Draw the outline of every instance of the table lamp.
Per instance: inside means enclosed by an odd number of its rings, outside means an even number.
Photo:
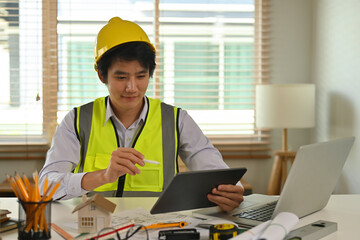
[[[287,128],[310,128],[315,126],[315,84],[265,84],[256,86],[256,126],[259,128],[282,128],[282,150],[274,153],[275,157],[270,179],[267,193],[270,195],[276,195],[280,193],[281,187],[285,183],[287,172],[287,160],[291,160],[293,162],[296,152],[287,150]]]

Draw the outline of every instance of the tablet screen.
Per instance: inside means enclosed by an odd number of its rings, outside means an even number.
[[[153,214],[193,209],[216,206],[216,204],[211,202],[207,199],[207,194],[211,192],[211,189],[223,184],[236,184],[246,172],[246,168],[230,168],[226,169],[207,170],[199,171],[193,171],[177,173],[169,185],[162,193],[152,208],[150,213]]]

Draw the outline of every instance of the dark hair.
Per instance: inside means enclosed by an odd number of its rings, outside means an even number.
[[[137,60],[141,66],[149,70],[150,77],[152,77],[156,66],[155,59],[155,54],[147,43],[138,41],[140,42],[130,42],[121,44],[111,49],[103,55],[97,64],[97,67],[104,79],[107,84],[108,71],[109,67],[113,64],[114,61],[118,59],[126,61],[130,61]]]

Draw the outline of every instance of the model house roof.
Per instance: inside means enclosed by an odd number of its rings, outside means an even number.
[[[99,194],[95,194],[95,195],[88,199],[84,201],[75,207],[72,213],[73,213],[92,203],[94,203],[98,206],[109,212],[113,213],[116,207],[116,204],[108,200],[101,195]]]

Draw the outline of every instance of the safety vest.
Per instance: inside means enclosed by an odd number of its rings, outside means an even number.
[[[159,100],[146,97],[148,105],[148,109],[143,126],[135,138],[132,147],[143,154],[145,158],[160,162],[160,165],[146,163],[144,167],[137,165],[141,173],[134,176],[127,174],[121,177],[113,183],[105,184],[93,190],[105,196],[158,196],[169,183],[178,170],[177,158],[178,154],[178,113],[179,109],[164,103]],[[80,161],[74,171],[75,173],[96,171],[107,168],[110,161],[111,153],[119,147],[119,142],[117,133],[114,122],[111,118],[105,123],[107,103],[107,97],[103,97],[82,106],[75,108],[75,127],[77,135],[81,145]]]

